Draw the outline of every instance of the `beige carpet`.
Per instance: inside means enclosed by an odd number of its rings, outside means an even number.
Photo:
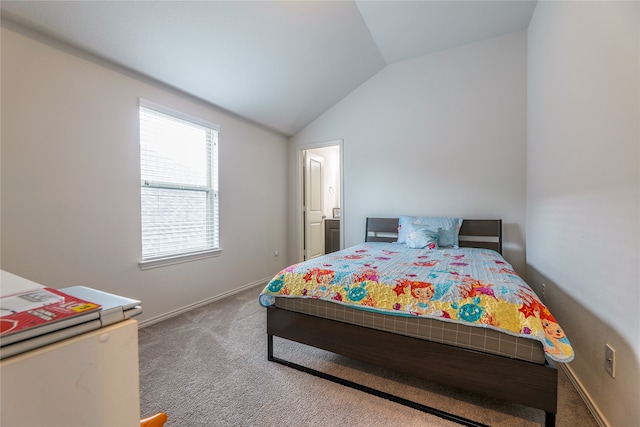
[[[165,410],[170,415],[166,426],[417,426],[457,426],[453,422],[312,376],[267,360],[266,310],[259,305],[257,298],[261,288],[253,288],[233,296],[144,328],[140,329],[141,417]],[[276,338],[274,347],[276,356],[357,382],[491,426],[541,426],[544,422],[543,411],[509,403],[423,381],[298,344]],[[559,370],[559,399],[558,426],[598,426],[589,411],[565,375]]]

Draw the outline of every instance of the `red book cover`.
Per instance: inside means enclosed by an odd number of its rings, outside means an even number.
[[[80,299],[51,288],[43,288],[7,296],[0,298],[0,337],[7,336],[23,330],[52,323],[88,312],[100,309],[101,305]]]

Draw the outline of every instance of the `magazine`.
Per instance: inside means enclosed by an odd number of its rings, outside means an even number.
[[[99,310],[102,306],[64,293],[56,289],[45,287],[0,298],[0,337],[8,336],[19,331],[53,323],[92,311]]]

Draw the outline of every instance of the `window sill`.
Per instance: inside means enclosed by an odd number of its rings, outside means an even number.
[[[222,253],[222,249],[211,250],[168,257],[158,258],[150,260],[140,261],[139,266],[141,270],[145,270],[160,267],[198,260],[218,256]]]

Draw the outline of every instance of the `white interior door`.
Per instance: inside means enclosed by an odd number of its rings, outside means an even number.
[[[323,231],[324,209],[324,202],[323,179],[324,159],[305,151],[305,169],[304,173],[305,187],[304,195],[305,229],[305,260],[311,259],[320,256],[324,254],[324,235]]]

